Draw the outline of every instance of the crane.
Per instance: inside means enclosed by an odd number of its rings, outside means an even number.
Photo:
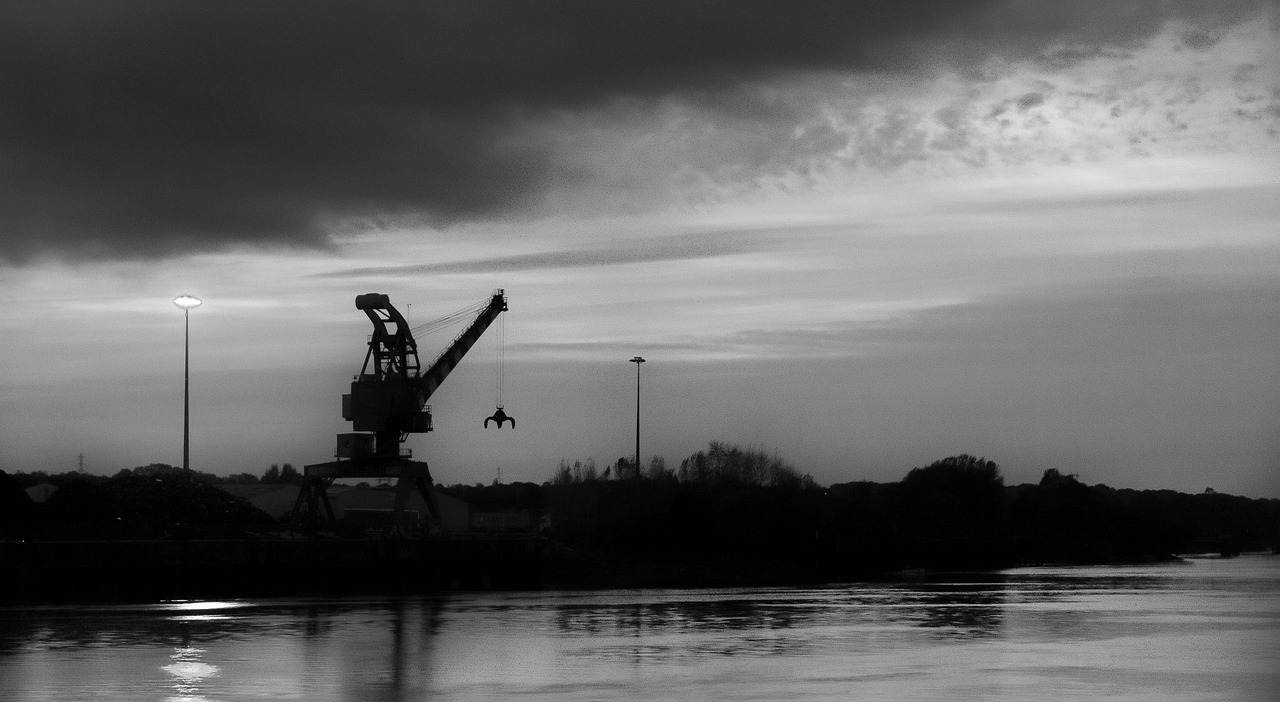
[[[432,480],[426,462],[412,460],[400,446],[412,433],[432,432],[431,413],[427,401],[495,319],[509,308],[503,289],[498,289],[481,304],[473,320],[424,371],[421,366],[416,341],[407,322],[385,294],[369,293],[356,296],[354,305],[368,316],[374,328],[360,373],[352,381],[349,393],[342,396],[342,418],[352,423],[353,432],[338,434],[335,461],[304,466],[304,482],[294,505],[295,515],[306,505],[309,516],[317,517],[321,505],[330,520],[335,518],[325,490],[338,478],[398,478],[393,516],[399,524],[411,493],[415,486],[426,501],[432,522],[439,523],[440,513],[430,487]]]

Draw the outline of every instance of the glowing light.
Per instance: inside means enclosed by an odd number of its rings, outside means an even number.
[[[173,299],[173,302],[176,306],[185,310],[200,306],[202,304],[202,300],[190,295],[184,294]]]
[[[174,601],[165,603],[161,606],[166,610],[175,611],[209,611],[245,607],[243,603],[219,601]]]

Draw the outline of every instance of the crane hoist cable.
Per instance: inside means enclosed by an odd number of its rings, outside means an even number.
[[[494,415],[485,419],[484,426],[488,427],[490,421],[495,421],[500,429],[505,422],[510,422],[514,429],[515,419],[506,414],[503,407],[503,395],[505,340],[504,316],[499,314],[496,318],[497,326],[495,337],[497,346],[496,357],[496,410]],[[472,321],[492,305],[492,300],[484,300],[477,304],[469,306],[434,320],[409,328],[408,331],[411,336],[424,336],[461,323]],[[433,368],[448,351],[447,350],[431,364]],[[494,294],[501,295],[501,289]],[[461,334],[466,334],[465,328]]]
[[[500,429],[505,421],[510,421],[514,430],[515,426],[515,419],[504,412],[503,397],[505,338],[504,316],[499,316],[497,320],[497,326],[495,334],[496,351],[495,355],[496,371],[496,411],[493,415],[485,419],[484,426],[488,427],[490,421],[495,421]]]
[[[499,408],[503,407],[504,355],[505,338],[504,319],[500,317],[496,320],[497,326],[495,337],[496,341],[496,406]]]
[[[456,324],[473,319],[488,305],[487,300],[480,303],[474,304],[444,316],[409,329],[410,334],[417,336],[424,336]]]

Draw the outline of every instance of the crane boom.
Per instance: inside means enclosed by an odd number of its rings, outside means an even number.
[[[506,298],[500,288],[492,296],[487,307],[483,309],[477,317],[425,371],[419,375],[419,381],[424,400],[430,397],[490,325],[500,314],[508,309]]]

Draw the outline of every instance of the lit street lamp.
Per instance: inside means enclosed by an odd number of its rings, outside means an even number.
[[[173,303],[184,311],[185,320],[184,325],[184,423],[183,466],[184,471],[189,470],[189,313],[191,309],[202,304],[201,300],[193,296],[184,294],[174,299]]]
[[[640,365],[646,360],[638,355],[628,361],[636,364],[637,372],[636,420],[636,442],[635,455],[636,477],[639,477],[640,470]]]

